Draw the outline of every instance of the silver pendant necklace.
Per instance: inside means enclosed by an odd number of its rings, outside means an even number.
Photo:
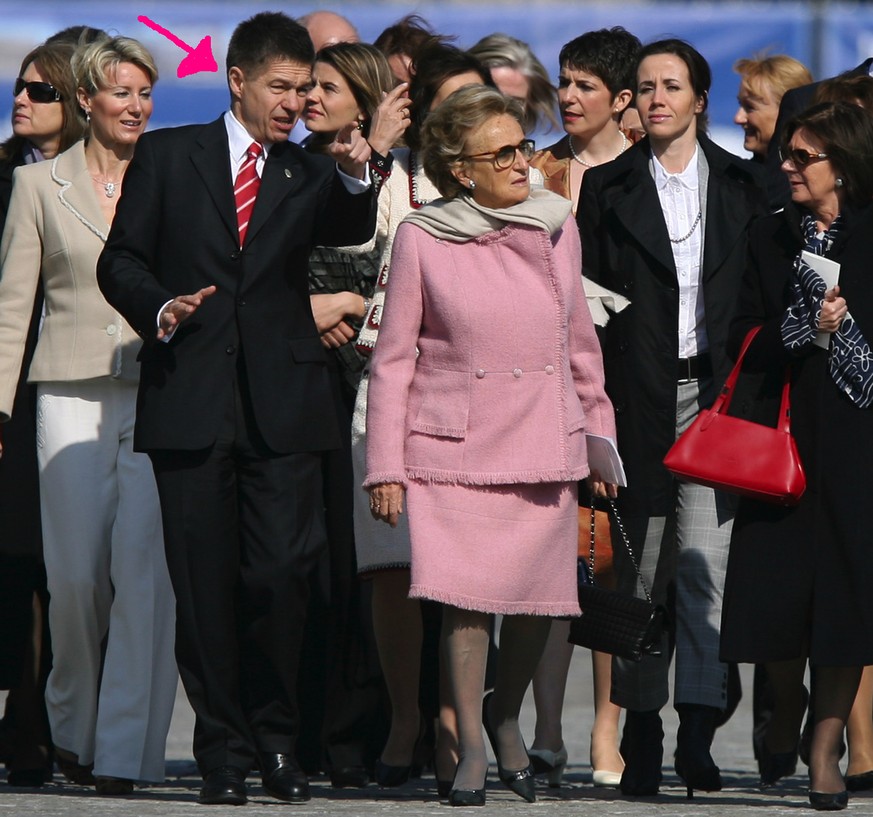
[[[686,234],[679,238],[673,238],[668,236],[671,243],[676,244],[680,244],[689,239],[702,219],[702,212],[700,209],[691,227]]]
[[[573,144],[572,137],[568,133],[568,141],[571,154],[573,159],[580,164],[588,168],[592,168],[598,166],[597,164],[590,163],[579,156],[576,151]],[[624,132],[620,132],[622,139],[622,143],[618,152],[613,160],[622,154],[628,145],[628,140]]]
[[[103,188],[104,194],[107,198],[113,198],[120,184],[120,180],[117,182],[110,181],[105,181],[96,177],[92,176],[92,179]]]

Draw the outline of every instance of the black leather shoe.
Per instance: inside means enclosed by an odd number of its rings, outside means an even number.
[[[620,752],[625,761],[625,767],[621,777],[620,790],[625,796],[652,796],[657,794],[662,777],[661,767],[663,759],[663,733],[662,722],[658,710],[647,711],[643,712],[627,710],[620,748]]]
[[[693,799],[693,790],[712,791],[720,791],[722,787],[719,769],[714,762],[710,753],[710,749],[716,726],[721,713],[717,708],[708,706],[691,704],[681,704],[676,706],[680,721],[677,737],[677,747],[674,759],[676,773],[686,784],[688,799]]]
[[[810,803],[815,810],[841,810],[846,808],[848,804],[848,792],[845,790],[837,793],[827,793],[812,791],[809,792],[809,799]]]
[[[354,765],[350,766],[345,766],[331,769],[329,777],[333,788],[362,788],[367,786],[370,781],[370,777],[368,771],[363,766]]]
[[[78,763],[78,758],[72,753],[56,748],[55,753],[55,759],[59,769],[64,777],[69,781],[77,785],[90,786],[95,786],[95,778],[93,774],[93,763],[84,765]]]
[[[127,796],[133,793],[134,787],[134,782],[130,779],[99,775],[95,777],[95,789],[97,794],[102,796],[113,797]]]
[[[293,755],[280,753],[259,753],[263,789],[269,795],[284,802],[300,803],[309,801],[311,796],[307,777],[300,767]]]
[[[247,801],[247,791],[245,783],[245,773],[240,769],[233,766],[222,766],[209,771],[206,775],[197,801],[202,804],[219,805],[244,805]]]

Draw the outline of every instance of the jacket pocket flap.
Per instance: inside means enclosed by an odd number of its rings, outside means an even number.
[[[469,409],[469,383],[470,375],[466,372],[451,371],[420,366],[416,372],[413,388],[418,394],[420,401],[418,409],[409,427],[413,431],[433,436],[461,439],[466,437]]]
[[[412,430],[416,432],[426,434],[432,436],[462,439],[466,437],[466,429],[461,427],[454,427],[424,423],[417,421],[412,424]]]

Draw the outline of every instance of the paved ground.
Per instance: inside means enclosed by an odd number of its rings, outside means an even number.
[[[588,735],[593,718],[588,653],[578,649],[573,665],[565,714],[565,736],[571,760],[564,786],[556,790],[541,786],[536,804],[526,804],[501,785],[492,764],[486,807],[476,810],[476,817],[510,817],[514,815],[569,817],[635,817],[645,815],[693,817],[787,817],[810,812],[806,797],[805,767],[782,788],[763,793],[756,788],[757,777],[749,746],[751,673],[744,671],[744,689],[748,691],[732,721],[718,733],[713,754],[723,773],[725,789],[717,794],[698,794],[689,802],[670,765],[665,765],[665,781],[659,797],[628,801],[611,790],[592,788],[588,763]],[[274,817],[285,812],[300,817],[325,817],[329,815],[379,815],[383,817],[430,817],[448,812],[448,806],[436,800],[434,780],[426,778],[396,790],[382,791],[373,786],[360,790],[333,790],[324,778],[313,779],[313,801],[304,805],[285,805],[264,795],[255,779],[250,780],[250,804],[241,808],[197,805],[196,798],[200,783],[190,752],[192,714],[180,690],[168,744],[168,779],[165,785],[139,789],[129,798],[99,798],[91,791],[63,783],[59,774],[53,783],[38,791],[12,790],[6,786],[0,771],[0,817],[93,817],[129,815],[139,817],[228,817]],[[849,814],[873,816],[873,793],[852,797]],[[674,712],[665,710],[666,755],[671,757],[676,724]],[[523,714],[526,734],[532,734],[533,709],[529,704]]]

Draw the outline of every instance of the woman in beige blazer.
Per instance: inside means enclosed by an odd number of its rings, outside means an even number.
[[[108,233],[127,164],[152,111],[151,89],[158,75],[150,54],[134,39],[105,38],[77,52],[73,60],[80,105],[89,125],[86,138],[48,162],[16,169],[9,214],[0,245],[0,420],[9,420],[37,284],[41,279],[45,298],[45,317],[28,377],[38,387],[37,436],[45,559],[51,602],[49,616],[55,658],[46,693],[50,725],[61,769],[76,782],[95,785],[99,794],[129,794],[135,781],[164,780],[164,746],[177,685],[173,655],[174,601],[165,563],[157,491],[148,457],[133,452],[132,443],[138,375],[138,338],[125,321],[105,302],[96,285],[96,263]]]

